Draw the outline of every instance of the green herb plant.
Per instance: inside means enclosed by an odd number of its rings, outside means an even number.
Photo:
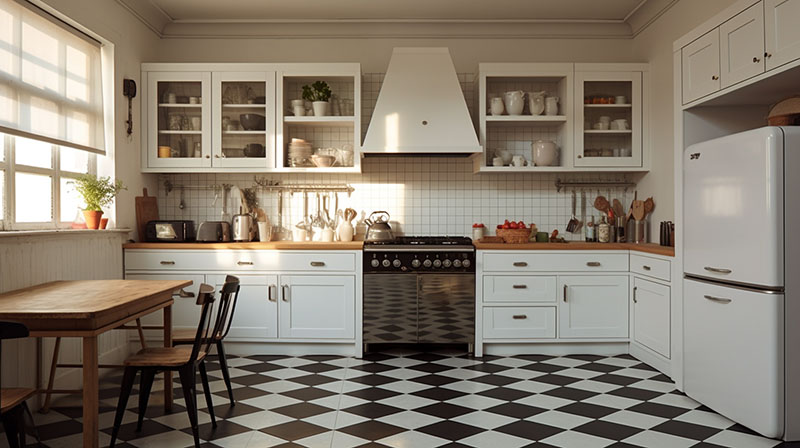
[[[327,102],[330,98],[332,93],[330,88],[326,81],[317,81],[312,84],[303,86],[303,92],[302,96],[305,100],[314,102],[316,101]]]
[[[83,210],[92,211],[102,211],[103,206],[109,204],[118,193],[123,189],[127,189],[120,180],[112,181],[110,177],[98,177],[92,174],[84,174],[67,183],[74,185],[77,192],[82,196],[87,208]]]

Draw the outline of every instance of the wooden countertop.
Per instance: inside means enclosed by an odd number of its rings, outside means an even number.
[[[173,249],[190,250],[194,249],[205,250],[233,249],[234,250],[361,250],[363,247],[363,241],[342,242],[303,242],[281,241],[275,241],[271,242],[237,242],[215,243],[129,243],[123,244],[123,249]]]
[[[598,243],[578,242],[556,243],[530,243],[516,244],[494,243],[487,243],[475,242],[474,245],[477,250],[548,250],[552,251],[559,250],[628,250],[666,256],[674,257],[674,248],[651,243],[643,244],[621,243]]]

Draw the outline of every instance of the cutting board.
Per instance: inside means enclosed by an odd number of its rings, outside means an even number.
[[[148,196],[147,188],[143,188],[143,196],[139,196],[135,197],[135,208],[139,241],[144,241],[145,229],[147,222],[159,219],[157,202],[157,198],[153,196]]]

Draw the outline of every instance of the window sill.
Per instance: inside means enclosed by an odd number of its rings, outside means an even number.
[[[78,235],[103,234],[117,233],[120,234],[127,234],[132,231],[132,229],[126,228],[117,228],[113,229],[96,230],[80,229],[58,229],[36,230],[22,230],[0,231],[0,239],[8,237],[48,236],[57,235],[69,236]]]

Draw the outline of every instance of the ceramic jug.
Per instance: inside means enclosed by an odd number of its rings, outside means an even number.
[[[541,91],[539,92],[528,92],[529,110],[530,108],[531,115],[540,115],[544,112],[545,108],[545,91]]]
[[[545,114],[549,116],[553,116],[558,115],[558,106],[559,98],[553,96],[551,97],[547,97],[545,101]]]
[[[524,107],[524,99],[525,93],[522,91],[509,91],[504,94],[505,109],[509,115],[521,115]]]
[[[490,109],[491,115],[496,116],[502,115],[505,110],[503,100],[504,99],[499,97],[491,98],[491,104]]]
[[[532,143],[532,159],[535,166],[557,166],[559,162],[559,149],[555,142],[539,140]]]

